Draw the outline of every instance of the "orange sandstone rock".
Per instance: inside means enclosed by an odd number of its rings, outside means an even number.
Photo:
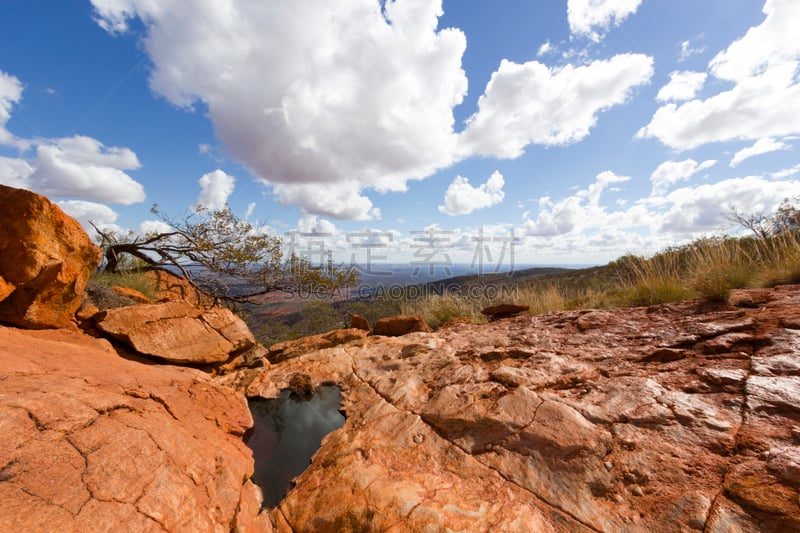
[[[277,364],[240,382],[242,387],[262,395],[276,395],[299,372],[314,381],[341,384],[346,424],[325,438],[311,465],[271,516],[279,531],[393,530],[398,531],[624,531],[628,532],[743,531],[794,531],[800,529],[800,367],[797,348],[800,343],[800,286],[787,286],[753,294],[759,307],[721,308],[700,315],[694,302],[613,311],[567,312],[515,317],[482,325],[462,324],[430,334],[415,333],[395,338],[377,337],[336,350],[323,350]]]
[[[416,332],[431,332],[431,329],[420,316],[400,315],[402,316],[386,317],[382,318],[376,321],[373,331],[373,335],[386,336],[400,336]]]
[[[83,293],[89,277],[100,261],[101,253],[78,223],[45,197],[28,191],[0,185],[0,295],[0,321],[28,328],[56,328],[68,325],[80,306]]]
[[[242,320],[226,308],[215,308],[204,311],[185,301],[175,301],[164,303],[109,309],[94,316],[100,330],[127,344],[139,353],[172,362],[198,365],[222,363],[256,346],[257,342]]]
[[[0,396],[0,531],[185,531],[202,532],[231,531],[269,532],[273,529],[262,513],[259,517],[260,494],[246,481],[253,472],[252,455],[240,438],[253,422],[243,396],[213,383],[198,372],[171,366],[148,365],[120,358],[109,343],[72,330],[29,331],[0,327],[0,366],[3,370]]]

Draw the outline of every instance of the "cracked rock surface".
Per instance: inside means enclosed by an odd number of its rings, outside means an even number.
[[[242,320],[228,309],[219,307],[203,310],[186,301],[179,300],[147,305],[138,305],[105,310],[95,316],[96,325],[102,331],[121,341],[141,354],[180,364],[208,364],[221,363],[254,348],[264,351]]]
[[[165,531],[220,532],[238,528],[243,531],[271,531],[270,522],[258,514],[261,493],[248,481],[253,469],[252,456],[240,438],[253,421],[242,396],[212,383],[199,371],[169,366],[145,364],[120,357],[107,341],[95,339],[75,330],[31,331],[0,327],[0,531],[105,531],[152,532]]]
[[[266,368],[223,378],[251,395],[274,397],[297,372],[309,375],[315,383],[335,382],[342,386],[346,425],[326,437],[310,468],[296,479],[296,486],[270,515],[278,531],[557,531],[725,532],[800,531],[800,285],[757,292],[759,306],[703,308],[692,302],[615,311],[584,311],[517,317],[482,325],[458,324],[435,333],[415,333],[397,338],[370,337],[350,344],[317,351]],[[64,457],[80,458],[67,448]],[[735,297],[750,302],[745,291]]]

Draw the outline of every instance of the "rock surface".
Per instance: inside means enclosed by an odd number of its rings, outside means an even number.
[[[111,287],[113,291],[121,296],[128,298],[137,304],[148,304],[153,303],[150,298],[141,292],[133,288],[115,285]]]
[[[350,328],[359,329],[369,332],[371,331],[369,320],[366,318],[356,314],[352,314],[350,321]]]
[[[0,286],[0,321],[28,328],[56,328],[68,325],[80,306],[83,293],[90,275],[99,263],[101,256],[100,249],[93,244],[78,222],[68,216],[57,206],[44,197],[29,191],[0,185]]]
[[[107,341],[95,339],[77,331],[27,331],[0,327],[0,491],[0,531],[110,531],[170,532],[273,531],[263,512],[259,514],[260,492],[247,480],[253,471],[252,456],[240,438],[253,421],[242,396],[210,382],[201,372],[176,367],[149,365],[120,358]]]
[[[146,272],[145,276],[151,281],[158,301],[186,301],[202,308],[209,308],[214,306],[214,298],[201,292],[192,286],[186,279],[173,274],[168,271],[159,269],[154,269]]]
[[[295,340],[286,341],[274,344],[269,347],[267,357],[271,363],[276,363],[311,352],[343,344],[366,337],[369,332],[359,328],[349,328],[333,330],[319,335],[305,337]]]
[[[303,355],[266,369],[240,375],[240,388],[272,397],[300,372],[316,383],[336,381],[342,388],[347,420],[344,427],[326,436],[309,469],[296,479],[296,486],[271,514],[277,531],[548,531],[658,532],[800,531],[800,320],[800,286],[785,286],[742,299],[763,304],[701,313],[694,302],[614,311],[580,311],[516,317],[483,325],[455,324],[436,333],[417,333],[396,338],[376,337]]]
[[[95,315],[96,326],[102,331],[127,344],[139,353],[175,363],[202,365],[223,363],[259,346],[244,322],[228,309],[218,307],[208,310],[201,310],[186,301],[172,301],[162,303],[109,309]]]
[[[427,324],[421,316],[415,316],[402,315],[382,318],[375,322],[373,334],[381,336],[402,336],[410,333],[419,332],[431,332],[431,328]]]
[[[488,317],[491,321],[514,316],[529,311],[530,306],[526,305],[508,304],[499,304],[482,309],[481,314]]]

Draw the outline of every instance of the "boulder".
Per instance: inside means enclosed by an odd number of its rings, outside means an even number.
[[[421,316],[413,315],[399,315],[401,316],[385,317],[377,320],[374,326],[373,334],[380,336],[391,336],[389,337],[402,336],[410,333],[419,332],[431,332],[431,329]]]
[[[496,305],[484,308],[480,313],[486,316],[492,321],[517,315],[529,311],[529,305],[505,304]]]
[[[366,318],[356,314],[352,314],[350,322],[350,328],[356,329],[360,329],[368,332],[371,330],[369,321]]]
[[[248,481],[253,471],[252,455],[241,437],[253,423],[244,397],[192,370],[173,366],[145,364],[121,358],[107,341],[90,337],[76,330],[34,331],[0,327],[0,365],[3,369],[0,397],[0,531],[179,531],[208,532],[229,531],[270,532],[271,524],[260,508],[260,491]]]
[[[273,344],[268,349],[267,359],[272,363],[277,363],[312,352],[344,344],[365,338],[369,332],[356,328],[350,328],[348,329],[340,329],[334,330],[321,334]]]
[[[134,302],[138,304],[147,304],[152,303],[149,297],[137,290],[129,287],[115,285],[112,288],[113,291],[119,295],[130,299]]]
[[[92,272],[100,262],[101,252],[93,243],[77,221],[68,216],[56,205],[43,196],[24,190],[0,185],[0,296],[0,321],[26,328],[58,328],[68,325],[80,306],[85,287]]]
[[[94,316],[98,329],[125,343],[141,354],[176,363],[196,365],[207,365],[223,363],[256,346],[257,342],[243,321],[227,309],[218,307],[208,310],[202,310],[185,301],[172,301],[163,303],[108,309]]]
[[[162,269],[154,269],[146,272],[144,276],[151,281],[155,294],[155,299],[159,301],[174,301],[183,300],[191,303],[199,307],[209,308],[214,306],[214,299],[210,296],[200,291],[194,287],[184,278]]]

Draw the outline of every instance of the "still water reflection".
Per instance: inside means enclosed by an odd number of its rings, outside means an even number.
[[[263,507],[275,507],[291,488],[291,480],[303,472],[310,464],[311,457],[319,448],[323,437],[343,425],[346,418],[338,411],[342,392],[336,386],[320,386],[311,397],[299,397],[288,390],[282,391],[279,399],[250,399],[249,404],[254,420],[254,426],[245,437],[245,443],[253,450],[255,465],[253,481],[262,488],[264,495]]]

